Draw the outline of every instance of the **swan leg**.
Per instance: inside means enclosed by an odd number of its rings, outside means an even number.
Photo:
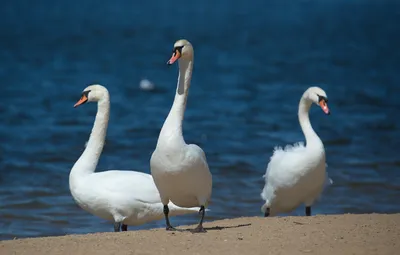
[[[201,213],[201,218],[199,223],[197,227],[190,232],[194,233],[203,233],[207,232],[203,227],[203,222],[205,214],[205,207],[202,205],[200,208],[199,213]]]
[[[127,231],[127,228],[128,226],[124,224],[122,224],[121,227],[121,231]]]
[[[169,209],[168,205],[164,205],[163,210],[165,216],[166,224],[166,230],[168,231],[172,231],[176,230],[175,228],[171,226],[168,215],[169,213]]]
[[[266,208],[266,210],[264,214],[264,217],[269,217],[270,213],[270,208],[268,208],[270,207]]]
[[[121,227],[121,223],[120,222],[116,222],[115,224],[114,222],[114,232],[119,232]]]
[[[311,206],[306,206],[305,209],[306,216],[311,216]]]

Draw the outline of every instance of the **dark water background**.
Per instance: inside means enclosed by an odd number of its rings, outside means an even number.
[[[93,83],[101,83],[109,89],[111,96],[111,116],[106,145],[98,169],[135,169],[149,173],[149,158],[156,144],[158,133],[172,103],[176,84],[177,66],[166,67],[174,41],[181,38],[191,40],[195,50],[195,68],[184,124],[184,134],[187,141],[199,144],[205,150],[214,179],[213,201],[208,220],[244,216],[260,216],[262,178],[273,147],[304,140],[297,119],[297,106],[301,95],[308,86],[318,85],[325,89],[330,99],[331,116],[326,116],[315,106],[311,111],[311,122],[326,145],[328,170],[334,182],[314,209],[315,214],[368,213],[400,213],[400,160],[399,156],[400,94],[400,3],[396,1],[342,0],[248,1],[230,0],[166,1],[160,0],[138,1],[61,0],[17,1],[2,1],[0,12],[0,229],[0,239],[104,231],[113,231],[110,223],[90,215],[76,206],[69,192],[68,179],[70,169],[81,153],[92,126],[97,105],[92,104],[76,109],[72,107],[86,86]],[[155,83],[157,89],[151,92],[138,89],[139,80],[146,77]],[[196,215],[172,219],[175,224],[197,223]],[[161,221],[141,226],[147,228],[164,226]],[[303,208],[299,208],[293,215],[303,215]]]

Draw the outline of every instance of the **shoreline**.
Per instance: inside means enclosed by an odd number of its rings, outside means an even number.
[[[192,234],[188,231],[176,232],[168,232],[163,228],[122,232],[109,232],[73,235],[28,238],[0,241],[0,254],[22,254],[37,255],[47,254],[51,255],[68,254],[170,254],[178,255],[183,254],[292,254],[325,254],[329,255],[360,254],[366,255],[379,254],[394,254],[400,250],[400,213],[395,214],[352,214],[330,215],[275,217],[268,218],[256,217],[246,217],[213,221],[204,223],[207,233]],[[194,228],[196,224],[189,226],[176,226],[180,229]]]

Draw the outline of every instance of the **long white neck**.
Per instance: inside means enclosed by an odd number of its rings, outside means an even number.
[[[160,134],[160,138],[165,137],[178,139],[180,142],[184,142],[182,134],[182,125],[187,99],[189,89],[192,75],[193,65],[193,59],[189,60],[179,59],[179,73],[177,87],[175,96],[173,104],[161,130]]]
[[[109,112],[110,106],[109,97],[108,93],[104,93],[104,97],[98,102],[98,108],[93,127],[86,147],[84,151],[72,168],[70,174],[70,187],[72,182],[76,181],[80,177],[92,174],[95,170],[97,166],[98,162],[104,146],[106,133],[108,125],[109,117]]]
[[[319,137],[315,132],[311,125],[309,117],[309,111],[312,104],[312,102],[304,97],[302,97],[299,104],[298,115],[299,120],[301,128],[305,137],[306,143],[306,147],[309,148],[322,147],[323,149],[323,145],[322,142]]]

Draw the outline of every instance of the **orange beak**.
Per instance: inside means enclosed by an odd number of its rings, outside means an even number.
[[[324,101],[326,100],[321,100],[319,103],[320,106],[322,110],[323,110],[325,114],[329,115],[330,113],[330,111],[326,102]]]
[[[88,99],[86,95],[84,94],[83,94],[79,101],[74,105],[74,108],[87,102]]]
[[[167,63],[168,65],[172,65],[175,61],[179,59],[181,56],[180,52],[178,50],[174,50],[176,51],[172,54],[172,56],[168,62]]]

